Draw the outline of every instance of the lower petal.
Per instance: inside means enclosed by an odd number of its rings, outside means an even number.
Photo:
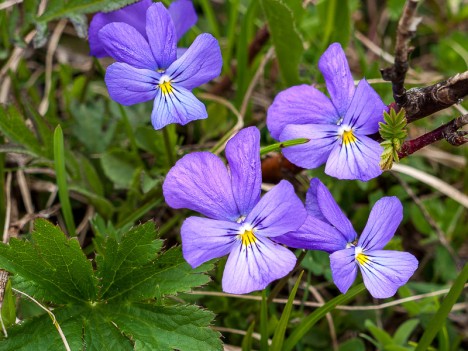
[[[418,261],[411,253],[404,252],[385,250],[366,251],[365,254],[367,259],[366,263],[360,265],[361,271],[363,275],[364,284],[374,298],[387,298],[395,295],[398,288],[406,283],[418,267]]]
[[[380,175],[382,171],[379,164],[381,155],[383,150],[379,143],[365,136],[360,136],[356,135],[356,140],[346,145],[337,143],[330,154],[325,169],[325,173],[339,179],[357,179],[363,181],[367,181]]]
[[[236,239],[239,233],[239,229],[240,225],[234,222],[224,221],[198,217],[189,217],[184,222],[181,228],[182,246],[183,255],[186,261],[194,268],[212,259],[221,257],[230,253],[237,240]]]
[[[336,285],[342,294],[346,293],[356,278],[357,272],[357,265],[355,259],[355,251],[354,247],[346,249],[337,251],[330,255],[330,262],[333,280]]]
[[[109,66],[106,71],[105,80],[110,96],[113,100],[123,105],[131,105],[151,100],[155,98],[156,94],[156,88],[159,78],[159,74],[153,70],[135,68],[125,63],[118,62]]]
[[[347,241],[343,235],[336,229],[329,224],[309,215],[303,225],[296,231],[290,232],[284,235],[278,236],[273,238],[274,241],[285,245],[294,248],[312,250],[321,250],[330,253],[343,249],[347,246]]]
[[[234,294],[244,294],[259,290],[265,289],[268,284],[287,275],[294,268],[296,261],[296,257],[292,252],[280,245],[272,242],[267,238],[257,237],[255,243],[247,246],[242,245],[240,241],[233,247],[226,264],[222,282],[223,291]]]
[[[337,142],[337,126],[329,124],[321,124],[299,125],[296,124],[292,125],[287,125],[284,129],[279,138],[280,141],[285,141],[293,139],[302,138],[310,139],[309,142],[302,144],[284,148],[282,152],[289,161],[300,167],[311,169],[319,167],[326,162],[334,146]]]
[[[161,89],[158,89],[153,108],[151,119],[153,127],[157,130],[160,129],[169,124],[176,123],[184,125],[194,120],[203,119],[207,118],[208,116],[205,105],[200,101],[187,89],[173,86],[173,91],[169,93],[163,93]]]

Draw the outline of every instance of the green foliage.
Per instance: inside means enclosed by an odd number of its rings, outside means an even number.
[[[161,253],[162,240],[157,239],[154,224],[150,222],[132,229],[121,236],[120,240],[110,237],[103,241],[97,251],[94,270],[92,262],[85,257],[76,239],[67,239],[59,229],[45,220],[37,220],[31,241],[12,239],[9,245],[1,244],[0,249],[0,267],[14,274],[13,284],[18,289],[37,299],[54,304],[53,312],[69,343],[73,350],[80,349],[84,343],[89,350],[115,349],[130,350],[134,349],[169,350],[176,348],[182,350],[219,350],[221,346],[217,333],[208,328],[213,315],[192,305],[170,306],[164,298],[169,295],[186,291],[209,282],[208,276],[202,274],[212,266],[205,265],[193,271],[184,261],[178,247]],[[46,313],[9,328],[9,337],[0,342],[0,350],[19,350],[60,349],[62,341]]]
[[[384,119],[385,123],[379,121],[379,130],[380,136],[385,140],[380,144],[384,149],[381,157],[380,166],[382,170],[387,170],[391,169],[393,162],[399,162],[398,151],[400,151],[401,147],[407,136],[407,132],[406,127],[407,123],[405,110],[401,109],[397,114],[392,107],[390,113],[384,112]]]
[[[302,55],[304,51],[302,38],[297,30],[293,13],[283,0],[261,0],[262,7],[266,17],[278,60],[282,77],[287,86],[298,84],[300,81],[298,73],[298,68]]]
[[[370,332],[375,340],[370,339],[371,342],[380,350],[398,351],[409,350],[413,350],[414,348],[408,344],[408,340],[411,335],[419,324],[419,320],[415,319],[408,320],[398,327],[393,337],[386,331],[381,329],[375,325],[372,321],[368,320],[365,321],[365,326]]]

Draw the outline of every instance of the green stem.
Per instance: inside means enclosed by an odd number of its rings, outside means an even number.
[[[175,162],[173,153],[169,134],[166,128],[163,128],[162,130],[163,134],[164,142],[170,166],[174,165]]]
[[[458,276],[437,312],[429,323],[418,344],[415,351],[422,351],[427,350],[435,337],[439,331],[445,324],[447,317],[451,310],[453,306],[464,289],[464,285],[468,279],[468,264],[465,265],[463,269]]]
[[[278,151],[282,149],[283,148],[291,146],[303,144],[309,142],[309,139],[304,138],[300,138],[298,139],[294,139],[282,142],[277,143],[264,147],[260,149],[260,155],[262,156],[270,152],[274,151]]]

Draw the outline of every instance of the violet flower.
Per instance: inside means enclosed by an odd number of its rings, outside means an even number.
[[[101,12],[94,15],[89,26],[89,35],[90,55],[100,58],[109,56],[105,50],[104,46],[99,37],[98,32],[106,25],[113,22],[122,22],[134,27],[147,41],[146,26],[146,10],[153,4],[152,0],[142,0],[118,10],[105,13]],[[194,7],[191,0],[176,0],[171,3],[168,10],[176,29],[177,41],[197,22],[198,18]]]
[[[206,107],[192,94],[191,90],[215,78],[221,73],[222,59],[218,42],[212,35],[205,33],[198,36],[193,43],[181,57],[177,59],[177,32],[168,10],[160,3],[154,3],[146,10],[146,31],[147,39],[134,27],[126,23],[120,22],[115,22],[105,25],[98,34],[106,52],[118,62],[109,66],[106,73],[105,80],[110,95],[112,99],[123,105],[132,105],[150,100],[154,100],[151,120],[154,128],[159,129],[171,123],[178,123],[184,125],[191,121],[208,117]]]
[[[294,86],[279,93],[268,110],[267,121],[268,128],[273,138],[282,141],[299,138],[306,138],[311,140],[307,143],[289,147],[283,149],[284,156],[293,163],[301,167],[310,169],[318,167],[326,162],[325,173],[331,176],[341,179],[358,179],[364,181],[371,179],[381,174],[379,163],[381,154],[383,150],[380,144],[367,136],[377,132],[379,128],[378,122],[383,121],[383,112],[386,108],[379,96],[370,86],[365,79],[361,80],[356,88],[343,50],[340,44],[334,42],[320,58],[318,66],[324,76],[330,99],[313,86],[306,85]]]
[[[308,217],[303,225],[297,232],[275,238],[276,241],[296,248],[321,250],[331,253],[330,260],[333,279],[338,289],[345,294],[356,278],[357,272],[357,266],[361,270],[365,286],[374,298],[387,298],[393,296],[399,287],[405,284],[418,267],[418,261],[412,254],[405,252],[382,250],[393,236],[403,217],[403,208],[397,197],[384,197],[377,201],[371,211],[366,227],[357,241],[357,235],[351,223],[342,211],[324,184],[315,178],[311,180],[310,186],[306,200],[306,208],[308,212]]]
[[[181,229],[183,258],[194,268],[209,260],[229,254],[222,280],[224,292],[242,294],[264,289],[271,281],[284,277],[295,267],[296,256],[289,250],[275,242],[276,237],[297,230],[303,223],[306,218],[306,211],[301,201],[296,195],[292,185],[287,181],[283,180],[260,199],[261,187],[260,134],[257,128],[251,127],[242,130],[228,142],[225,152],[229,165],[228,170],[220,158],[208,152],[196,152],[185,156],[177,162],[169,172],[163,185],[163,191],[166,202],[173,208],[187,208],[205,215],[208,219],[194,216],[185,219]]]

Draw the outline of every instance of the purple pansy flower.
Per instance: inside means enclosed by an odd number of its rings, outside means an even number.
[[[275,238],[277,242],[281,242],[291,247],[322,250],[331,253],[330,260],[333,279],[340,291],[345,294],[356,278],[358,266],[361,270],[365,286],[374,298],[387,298],[393,296],[399,287],[405,284],[418,267],[418,261],[412,254],[405,252],[382,250],[393,236],[403,217],[403,209],[400,201],[395,197],[385,197],[376,202],[371,211],[366,227],[357,241],[357,235],[350,222],[335,201],[325,185],[315,178],[311,180],[310,188],[307,194],[306,205],[308,216],[303,226],[295,233]]]
[[[190,217],[185,220],[181,229],[183,255],[189,264],[194,268],[209,260],[229,254],[222,280],[222,285],[225,292],[242,294],[264,289],[271,281],[284,277],[295,267],[296,257],[290,250],[275,242],[276,237],[297,230],[303,223],[307,215],[301,200],[297,197],[291,184],[287,181],[282,181],[261,198],[260,134],[257,128],[251,127],[242,130],[227,143],[225,152],[229,165],[228,170],[220,158],[208,152],[197,152],[184,156],[169,172],[163,185],[164,197],[169,206],[177,209],[186,208],[199,212],[209,218]]]
[[[98,32],[106,25],[115,22],[122,22],[134,27],[147,41],[146,26],[146,12],[153,3],[152,0],[142,0],[118,10],[105,13],[101,12],[94,15],[89,26],[89,35],[90,55],[100,58],[109,56],[105,50],[104,45],[99,37]],[[194,7],[191,0],[176,0],[170,4],[168,10],[176,29],[177,41],[196,23],[198,18]]]
[[[109,93],[112,99],[123,105],[131,105],[154,99],[154,103],[151,119],[154,128],[159,129],[171,123],[178,123],[184,125],[191,121],[208,117],[206,107],[192,94],[191,90],[215,78],[221,73],[222,59],[218,42],[212,35],[205,33],[198,36],[193,43],[181,57],[177,59],[177,32],[168,10],[160,2],[150,5],[146,12],[146,38],[134,27],[124,22],[115,22],[105,25],[98,33],[99,38],[106,52],[118,62],[108,67],[105,78]]]
[[[330,99],[313,86],[306,85],[294,86],[279,93],[268,110],[267,125],[272,136],[276,139],[282,141],[299,138],[306,138],[311,140],[307,143],[283,149],[283,153],[288,160],[301,167],[310,169],[318,167],[326,162],[325,174],[341,179],[358,179],[364,181],[371,179],[381,174],[379,163],[381,154],[383,150],[379,143],[366,136],[377,132],[379,128],[378,122],[383,121],[383,112],[386,108],[379,96],[363,78],[356,88],[343,50],[340,44],[334,42],[320,58],[318,66],[324,76]]]

